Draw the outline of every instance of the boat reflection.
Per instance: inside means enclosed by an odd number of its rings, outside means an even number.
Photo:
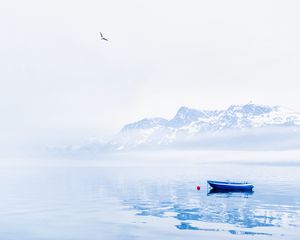
[[[215,195],[217,197],[226,197],[224,198],[235,197],[247,198],[252,195],[253,195],[254,191],[245,191],[233,190],[229,191],[225,190],[216,189],[212,188],[214,189],[210,189],[208,193],[207,191],[207,196],[210,196]]]

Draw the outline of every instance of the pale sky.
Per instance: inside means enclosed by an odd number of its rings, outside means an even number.
[[[300,1],[268,1],[218,0],[214,1],[136,0],[87,0],[83,1],[69,0],[33,1],[10,0],[1,3],[0,14],[0,27],[1,31],[0,46],[0,92],[1,130],[0,144],[32,141],[37,141],[53,144],[58,143],[77,142],[90,136],[109,136],[118,132],[124,124],[146,117],[160,116],[171,119],[181,105],[199,109],[223,109],[232,104],[243,104],[251,101],[258,104],[283,105],[300,111],[299,83],[300,77]],[[99,30],[108,38],[109,42],[100,41]]]

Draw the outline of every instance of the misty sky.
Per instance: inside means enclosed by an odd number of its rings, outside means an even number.
[[[158,116],[171,118],[179,107],[183,105],[199,109],[225,108],[229,105],[252,102],[260,104],[283,105],[300,111],[299,91],[300,87],[300,27],[300,1],[241,1],[208,1],[190,0],[182,1],[166,0],[162,1],[116,0],[105,1],[93,0],[78,1],[70,0],[33,1],[9,0],[1,3],[0,14],[0,62],[1,66],[0,77],[1,144],[37,141],[53,143],[75,142],[90,136],[108,136],[117,132],[124,124],[146,117]],[[110,42],[100,41],[98,31],[103,32]]]

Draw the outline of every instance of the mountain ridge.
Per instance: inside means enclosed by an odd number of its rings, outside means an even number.
[[[180,142],[198,138],[210,134],[216,134],[233,131],[243,132],[256,129],[285,128],[288,127],[298,129],[300,128],[300,113],[294,111],[290,109],[278,106],[259,105],[250,103],[242,105],[230,105],[226,110],[199,110],[183,106],[179,108],[174,117],[168,120],[160,117],[150,118],[145,118],[139,121],[127,124],[120,131],[108,144],[112,146],[118,150],[131,149],[142,147],[156,146],[165,147],[176,144]]]
[[[184,106],[179,108],[179,109],[173,118],[169,120],[164,118],[157,117],[151,118],[145,118],[141,120],[131,123],[127,124],[122,128],[121,132],[130,130],[139,129],[146,129],[151,128],[157,126],[162,126],[174,128],[178,128],[189,125],[189,124],[202,121],[205,122],[205,119],[210,119],[214,117],[218,117],[220,121],[233,120],[240,120],[243,118],[255,120],[256,115],[257,116],[269,117],[265,115],[273,112],[274,116],[276,112],[279,113],[274,119],[274,125],[277,119],[277,124],[281,124],[288,120],[294,121],[295,125],[300,125],[300,113],[292,111],[291,109],[284,108],[280,106],[275,106],[271,107],[266,105],[244,104],[246,105],[233,105],[229,106],[226,110],[200,110],[189,108]],[[288,114],[290,114],[289,118],[285,118],[283,117]],[[177,122],[182,121],[179,123]]]
[[[55,154],[70,155],[74,157],[85,156],[89,157],[103,153],[124,152],[139,150],[160,150],[164,149],[183,150],[273,150],[291,150],[300,149],[300,113],[284,107],[280,106],[257,105],[252,103],[241,105],[231,105],[224,110],[201,110],[185,107],[180,107],[171,119],[167,119],[159,117],[149,118],[144,118],[138,121],[127,124],[115,135],[110,140],[102,142],[95,140],[74,146],[69,146],[50,149]]]

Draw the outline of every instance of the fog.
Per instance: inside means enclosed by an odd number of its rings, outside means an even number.
[[[182,105],[203,109],[221,108],[233,104],[246,103],[250,101],[272,105],[284,105],[299,110],[299,77],[300,31],[298,25],[300,19],[298,1],[223,1],[138,1],[134,0],[124,1],[75,1],[65,0],[61,1],[14,0],[1,3],[0,16],[1,37],[0,42],[0,84],[0,132],[1,153],[19,152],[23,149],[35,149],[55,144],[60,145],[80,143],[85,139],[95,136],[107,140],[127,123],[144,117],[159,116],[169,118]],[[99,31],[103,32],[110,42],[100,41]]]

